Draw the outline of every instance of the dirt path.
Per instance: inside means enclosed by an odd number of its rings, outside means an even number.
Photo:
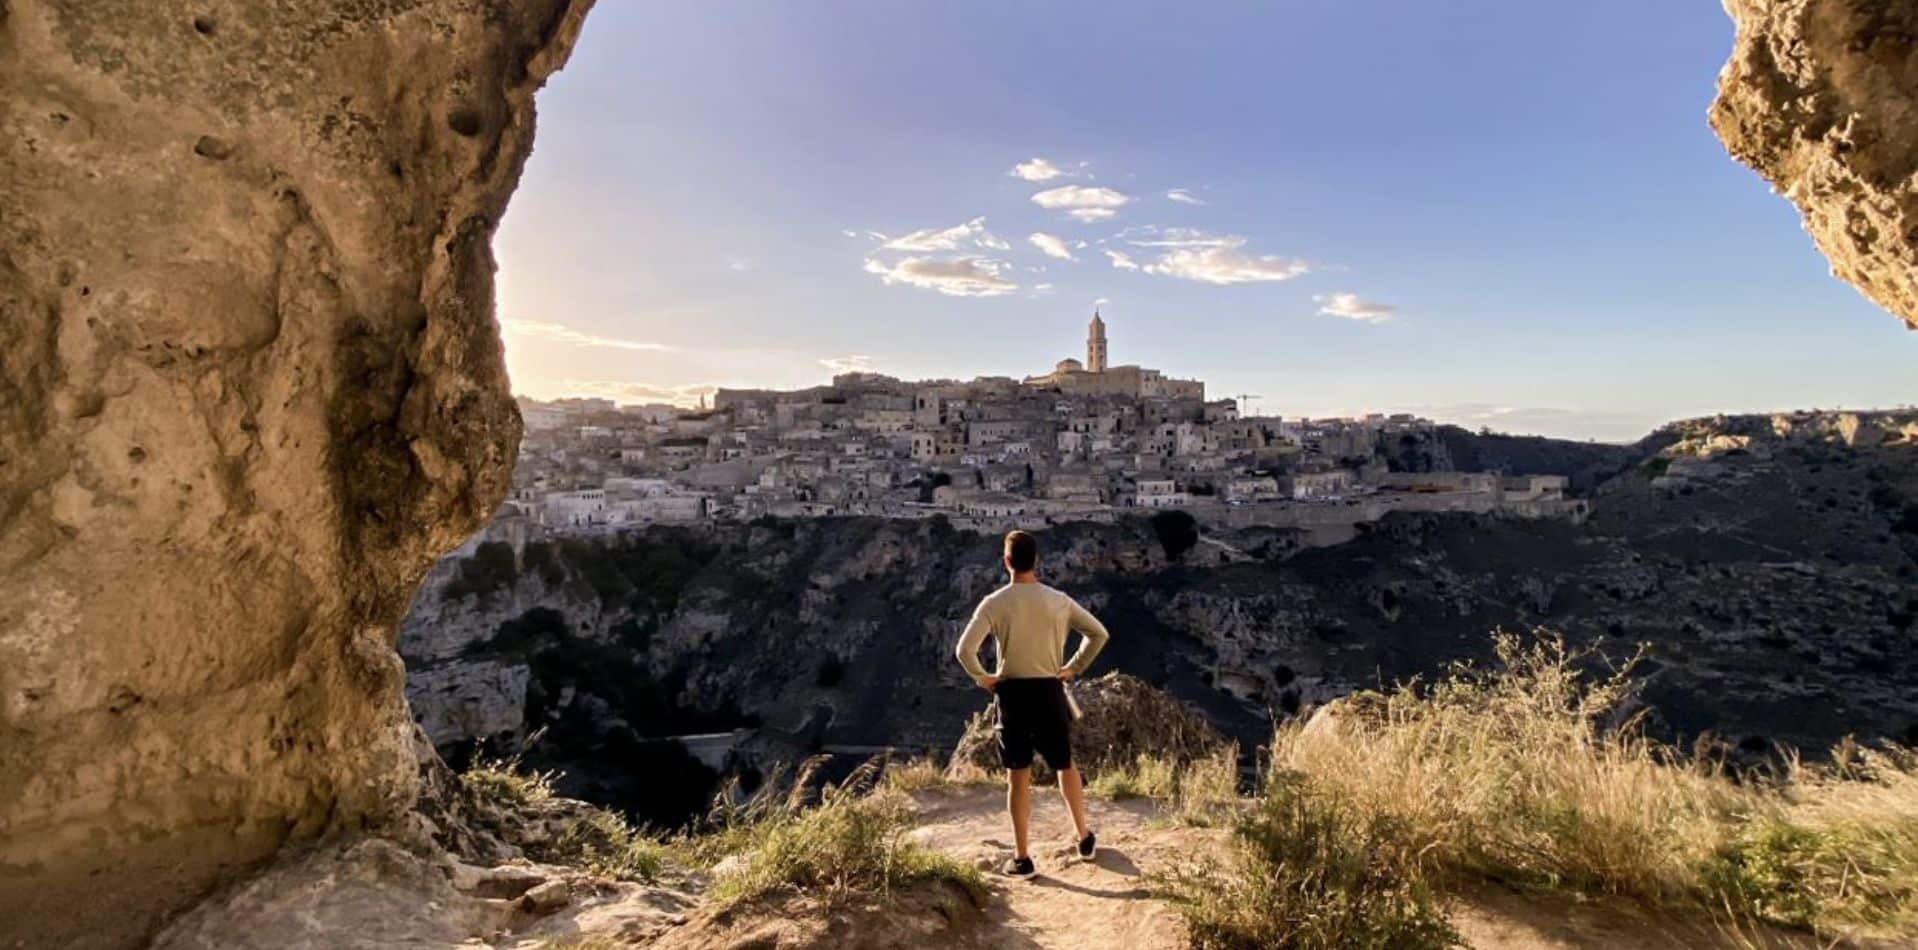
[[[1125,947],[1140,950],[1175,950],[1189,946],[1183,922],[1169,905],[1151,895],[1147,876],[1197,856],[1220,854],[1227,832],[1187,827],[1165,817],[1155,803],[1090,801],[1092,822],[1100,837],[1099,855],[1086,862],[1073,851],[1071,823],[1055,789],[1036,789],[1032,848],[1039,874],[1032,880],[1010,880],[996,872],[1013,851],[1000,788],[976,786],[946,786],[916,793],[920,813],[912,836],[925,845],[986,870],[991,894],[981,909],[955,887],[918,889],[896,894],[883,906],[831,909],[802,898],[734,914],[699,908],[696,895],[640,887],[612,900],[590,901],[495,946],[545,949],[549,938],[569,947],[586,938],[609,940],[604,946],[643,946],[661,950],[800,950],[827,947],[849,950],[1005,950]],[[1478,950],[1556,950],[1820,947],[1810,936],[1766,930],[1732,934],[1706,920],[1664,916],[1643,908],[1510,891],[1489,884],[1449,899],[1445,911],[1467,945]]]
[[[1156,808],[1148,803],[1116,803],[1094,800],[1090,803],[1092,824],[1100,839],[1099,854],[1089,862],[1078,859],[1072,848],[1072,824],[1055,788],[1035,789],[1032,850],[1040,874],[1029,881],[1010,880],[995,874],[1000,864],[1013,853],[1011,830],[1005,816],[1002,792],[986,788],[929,791],[919,796],[922,811],[915,837],[932,847],[988,870],[995,892],[985,912],[991,924],[984,946],[1024,948],[1130,947],[1151,950],[1187,947],[1182,923],[1171,907],[1151,897],[1142,875],[1179,859],[1186,849],[1207,846],[1215,833],[1154,820]]]
[[[1090,802],[1093,826],[1100,836],[1100,854],[1088,863],[1072,854],[1070,821],[1055,789],[1036,789],[1032,848],[1040,875],[1031,881],[1014,881],[989,873],[995,894],[985,911],[990,924],[978,946],[1020,948],[1124,947],[1156,950],[1188,947],[1181,919],[1167,904],[1151,896],[1143,876],[1196,854],[1217,853],[1225,832],[1185,827],[1160,817],[1159,807],[1149,802]],[[1732,934],[1706,920],[1660,917],[1642,909],[1515,892],[1488,886],[1454,897],[1447,905],[1448,916],[1468,945],[1479,950],[1593,950],[1597,948],[1653,948],[1819,947],[1810,936],[1768,930]],[[930,791],[918,796],[922,811],[915,837],[932,847],[994,872],[1013,850],[999,789],[973,787]]]

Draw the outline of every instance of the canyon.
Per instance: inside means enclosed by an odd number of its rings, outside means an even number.
[[[0,4],[0,943],[122,947],[292,845],[385,827],[410,813],[420,795],[394,643],[407,602],[433,561],[477,530],[502,499],[518,440],[493,314],[490,239],[532,143],[534,91],[563,64],[590,5],[586,0],[299,2],[6,0]],[[1616,617],[1622,641],[1678,626],[1688,651],[1662,661],[1760,713],[1740,718],[1750,735],[1807,742],[1828,738],[1841,697],[1856,728],[1898,734],[1910,710],[1889,701],[1860,709],[1910,663],[1873,641],[1910,629],[1909,536],[1864,467],[1757,453],[1672,460],[1644,485],[1617,488],[1616,524],[1631,543],[1571,531],[1542,541],[1499,534],[1501,526],[1423,517],[1385,524],[1388,541],[1205,567],[1220,590],[1270,597],[1271,613],[1227,612],[1222,594],[1104,591],[1102,605],[1147,630],[1196,630],[1199,619],[1221,623],[1198,644],[1154,644],[1115,657],[1196,693],[1207,671],[1250,676],[1219,718],[1243,724],[1256,704],[1371,680],[1437,658],[1409,623],[1426,611],[1483,622],[1556,622],[1594,637]],[[1918,324],[1910,9],[1865,0],[1732,0],[1740,35],[1711,120],[1734,154],[1780,185],[1838,272],[1908,323]],[[828,588],[872,613],[851,615],[822,646],[873,644],[887,593],[846,566],[868,559],[879,577],[914,569],[951,589],[947,610],[991,581],[976,544],[861,525],[748,530],[819,547],[834,566],[802,599],[818,625]],[[1135,529],[1054,542],[1065,583],[1096,594],[1101,565],[1136,565],[1160,582],[1196,570]],[[770,666],[696,670],[672,696],[779,719],[831,678],[822,666],[792,689],[756,681]],[[677,623],[665,634],[677,661],[701,650],[773,651],[736,633],[729,603],[703,610],[621,603]],[[1583,568],[1486,590],[1485,553],[1500,542],[1541,543]],[[888,649],[917,661],[942,629],[912,628]],[[1667,623],[1646,592],[1702,601]],[[1272,583],[1335,582],[1329,594],[1272,594]],[[942,685],[924,724],[965,705]],[[1394,637],[1376,647],[1348,635],[1361,621]],[[835,683],[878,682],[874,668],[848,664]],[[1341,644],[1279,651],[1280,633]],[[1630,558],[1665,558],[1680,569],[1657,575]],[[1672,527],[1670,493],[1697,506]],[[1668,707],[1679,729],[1711,718]],[[1776,508],[1743,502],[1743,490],[1768,492]],[[1774,625],[1740,619],[1742,609],[1786,619]],[[1762,463],[1800,481],[1751,476]],[[691,607],[722,588],[689,586]],[[806,578],[796,554],[780,570]]]
[[[1918,411],[1726,417],[1679,422],[1628,448],[1452,433],[1395,457],[1396,466],[1444,464],[1454,453],[1505,468],[1556,469],[1589,483],[1592,514],[1584,523],[1475,514],[1391,514],[1342,544],[1320,545],[1298,530],[1207,525],[1178,510],[1102,523],[1064,522],[1040,532],[1044,577],[1100,614],[1115,635],[1098,668],[1132,674],[1189,703],[1249,751],[1268,738],[1272,722],[1355,691],[1441,673],[1450,663],[1486,659],[1492,630],[1552,629],[1621,663],[1646,646],[1644,708],[1659,735],[1686,743],[1707,732],[1753,761],[1791,747],[1816,758],[1845,736],[1918,742],[1918,664]],[[479,540],[434,568],[401,629],[412,709],[445,755],[462,762],[481,747],[562,772],[561,790],[671,825],[697,812],[721,770],[758,770],[820,751],[948,751],[984,699],[951,658],[952,645],[974,602],[1002,582],[997,536],[957,529],[940,519],[770,518],[742,524],[637,528],[597,534]],[[665,767],[687,777],[683,785],[659,781]]]

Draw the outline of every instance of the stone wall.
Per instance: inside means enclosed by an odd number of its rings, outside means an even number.
[[[290,842],[375,824],[411,806],[416,782],[392,631],[431,559],[475,529],[503,496],[519,436],[493,317],[490,239],[531,145],[534,92],[567,56],[589,0],[383,0],[345,5],[305,0],[6,0],[0,3],[0,407],[0,819],[0,946],[133,945],[167,914]]]

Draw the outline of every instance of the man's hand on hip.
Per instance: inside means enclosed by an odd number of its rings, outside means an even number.
[[[1057,676],[1059,680],[1068,682],[1072,680],[1077,674],[1070,666],[1059,669]]]
[[[987,676],[976,680],[977,684],[982,688],[988,691],[995,691],[997,686],[1000,681],[1000,677],[994,676]]]

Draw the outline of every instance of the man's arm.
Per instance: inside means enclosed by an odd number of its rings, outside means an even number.
[[[1066,670],[1073,676],[1081,675],[1086,671],[1109,640],[1110,636],[1107,630],[1099,620],[1075,601],[1069,598],[1069,628],[1082,634],[1081,644],[1066,665]]]
[[[956,655],[959,663],[975,682],[984,687],[994,678],[983,667],[979,660],[978,655],[986,636],[991,632],[992,622],[987,615],[986,604],[982,602],[963,631],[956,648]]]

